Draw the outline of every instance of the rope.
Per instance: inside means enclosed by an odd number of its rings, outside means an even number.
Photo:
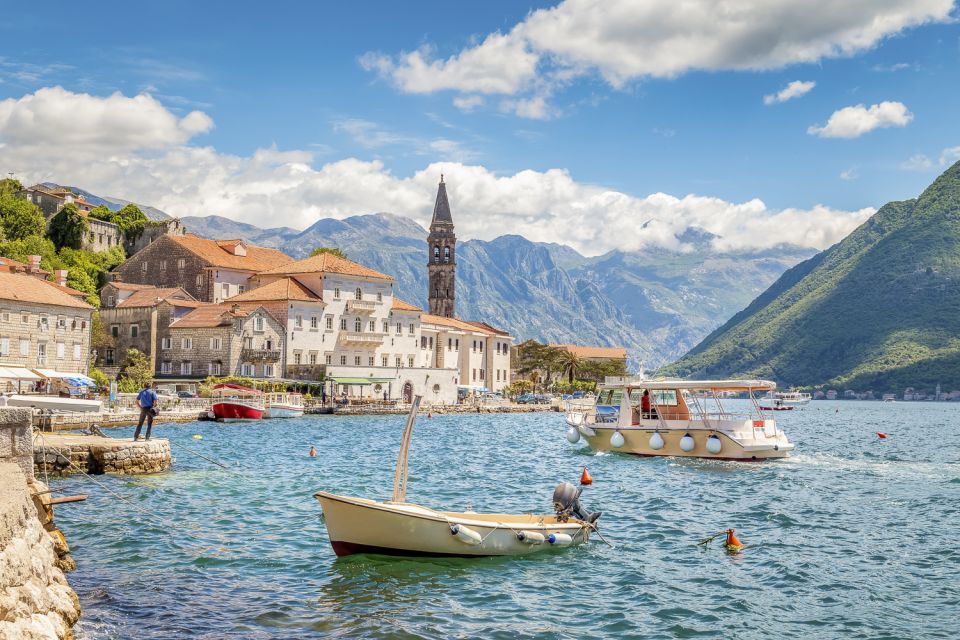
[[[187,447],[168,439],[169,443],[184,451],[214,464],[226,470],[231,473],[238,474],[238,472],[223,464],[201,454],[191,450]]]

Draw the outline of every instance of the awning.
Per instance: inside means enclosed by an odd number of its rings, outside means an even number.
[[[0,378],[7,379],[32,380],[39,380],[42,378],[28,369],[22,367],[8,366],[0,365]]]
[[[91,378],[82,374],[74,374],[63,378],[63,379],[69,386],[76,387],[86,387],[97,388],[97,383]]]
[[[362,385],[381,384],[394,382],[393,378],[354,377],[328,377],[327,379],[332,381],[337,384],[350,385]]]
[[[53,379],[60,379],[73,377],[79,374],[72,373],[68,373],[60,372],[55,370],[47,369],[37,368],[32,370],[44,378]]]

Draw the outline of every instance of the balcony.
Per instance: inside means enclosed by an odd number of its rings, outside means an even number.
[[[380,333],[368,332],[341,331],[339,335],[339,342],[345,345],[368,346],[379,346],[383,341],[385,334]]]
[[[302,364],[298,365],[287,365],[284,377],[288,379],[310,381],[321,381],[325,376],[326,365],[316,364],[318,365]]]
[[[270,363],[279,362],[282,353],[278,350],[254,349],[242,348],[240,356],[242,362],[259,363]]]
[[[363,300],[350,300],[347,304],[348,312],[355,315],[360,314],[369,314],[375,312],[377,303],[373,301]]]

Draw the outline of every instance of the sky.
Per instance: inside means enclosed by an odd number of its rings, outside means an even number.
[[[569,245],[587,255],[657,246],[689,251],[678,236],[692,226],[714,233],[717,250],[766,249],[784,242],[821,250],[838,241],[886,202],[914,197],[960,155],[960,28],[955,0],[686,0],[572,0],[536,3],[256,2],[72,3],[53,1],[0,14],[0,171],[28,182],[51,181],[156,206],[175,216],[218,214],[262,226],[307,227],[318,219],[387,211],[428,223],[440,174],[444,173],[459,237],[489,239],[507,233]]]

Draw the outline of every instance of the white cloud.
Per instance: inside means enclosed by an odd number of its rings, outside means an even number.
[[[849,181],[855,180],[859,178],[859,174],[856,167],[852,167],[845,170],[840,173],[840,177],[842,180]]]
[[[739,203],[698,195],[677,197],[661,193],[640,197],[578,182],[566,170],[524,171],[502,176],[480,165],[457,162],[430,162],[410,176],[395,176],[380,162],[348,158],[314,167],[315,155],[307,150],[262,149],[247,157],[221,153],[213,148],[186,145],[189,132],[208,125],[199,119],[183,122],[169,113],[157,113],[155,100],[81,96],[60,90],[61,105],[47,105],[51,114],[79,104],[96,113],[123,103],[123,119],[97,119],[102,130],[88,137],[73,135],[71,118],[41,120],[51,130],[30,129],[56,144],[38,144],[18,131],[36,105],[27,98],[1,103],[4,115],[0,120],[0,166],[17,168],[17,176],[26,182],[48,180],[77,185],[99,194],[117,196],[152,205],[178,216],[216,214],[255,224],[306,227],[321,217],[341,217],[384,210],[410,216],[426,226],[429,222],[440,172],[445,174],[459,237],[489,239],[508,232],[521,234],[536,241],[565,243],[590,256],[616,248],[631,250],[651,246],[690,250],[677,239],[688,227],[698,227],[721,237],[714,243],[719,250],[771,247],[784,242],[819,249],[833,244],[873,213],[872,209],[841,211],[818,205],[810,209],[770,209],[758,198]],[[130,135],[130,121],[162,124],[168,134],[162,144],[154,136]],[[344,121],[341,126],[360,135],[375,135],[363,121]],[[434,154],[448,153],[456,142],[438,138],[430,142]],[[104,140],[123,140],[119,153],[104,152]]]
[[[559,114],[559,111],[547,103],[547,97],[543,95],[522,99],[505,99],[501,101],[499,107],[501,112],[511,113],[523,118],[539,120],[547,120]]]
[[[897,63],[889,65],[874,65],[872,68],[873,71],[878,72],[887,72],[892,73],[910,68],[912,66],[908,63]]]
[[[406,148],[416,155],[430,155],[439,156],[446,160],[468,160],[477,157],[476,153],[464,147],[459,141],[443,138],[427,139],[416,136],[389,131],[374,122],[362,119],[350,118],[333,121],[333,132],[345,134],[358,144],[366,148],[375,149],[392,146],[401,146]]]
[[[827,138],[857,138],[875,129],[906,126],[914,117],[903,103],[887,101],[866,107],[862,104],[849,106],[834,112],[824,126],[814,125],[808,128],[809,134]]]
[[[775,104],[782,103],[795,98],[801,97],[813,89],[817,84],[813,81],[792,81],[783,89],[777,93],[764,96],[764,104],[769,106]]]
[[[639,78],[672,78],[694,70],[769,70],[799,63],[815,63],[826,58],[850,56],[877,46],[882,40],[917,25],[948,20],[955,0],[785,0],[743,0],[733,3],[710,0],[688,0],[680,4],[672,0],[566,0],[555,7],[533,11],[507,33],[496,32],[448,57],[438,57],[430,46],[392,56],[372,52],[361,59],[363,67],[388,78],[402,91],[414,94],[448,90],[469,93],[514,95],[543,89],[584,74],[598,74],[615,88]]]
[[[956,147],[945,148],[941,153],[939,160],[940,165],[943,166],[954,163],[960,159],[960,146],[954,146]]]
[[[463,111],[468,113],[483,105],[485,101],[483,97],[478,95],[470,95],[468,96],[459,96],[454,98],[453,101],[454,106]]]
[[[925,171],[930,169],[934,166],[932,160],[924,154],[915,154],[905,161],[900,163],[899,168],[908,171]]]

